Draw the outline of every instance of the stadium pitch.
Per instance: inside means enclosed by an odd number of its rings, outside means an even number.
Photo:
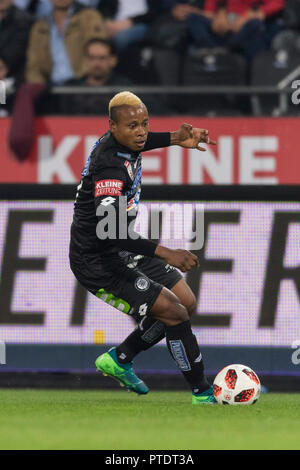
[[[191,394],[187,392],[160,392],[154,391],[145,396],[140,396],[124,391],[103,391],[13,390],[1,389],[0,394],[1,405],[0,424],[0,448],[8,450],[21,449],[73,449],[160,450],[245,449],[300,449],[300,430],[299,426],[300,406],[299,394],[270,394],[262,395],[257,403],[251,406],[191,405]]]

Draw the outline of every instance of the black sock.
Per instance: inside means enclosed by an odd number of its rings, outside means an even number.
[[[117,358],[120,363],[126,363],[131,362],[136,355],[140,352],[148,349],[162,340],[165,336],[165,325],[161,322],[151,317],[145,317],[139,324],[133,332],[116,348]]]
[[[165,326],[167,345],[171,355],[177,364],[194,393],[200,393],[209,388],[209,384],[206,379],[204,373],[204,365],[202,357],[196,338],[193,334],[189,320],[188,320],[174,326]]]

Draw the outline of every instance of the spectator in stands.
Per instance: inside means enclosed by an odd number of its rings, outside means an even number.
[[[300,52],[300,0],[285,0],[284,13],[284,23],[285,29],[281,32],[274,38],[272,46],[274,50],[280,51],[280,50]]]
[[[2,79],[7,78],[12,78],[18,81],[22,79],[25,63],[25,57],[31,23],[31,18],[28,13],[16,7],[12,4],[12,0],[0,0],[0,56],[2,61],[1,70]]]
[[[71,86],[90,87],[117,86],[123,89],[129,88],[134,85],[128,77],[117,72],[116,69],[118,62],[118,57],[114,46],[110,41],[97,38],[92,38],[87,44],[85,48],[85,66],[88,73],[81,79],[70,80],[67,84]],[[81,115],[105,115],[107,111],[107,107],[110,100],[114,93],[101,93],[94,93],[83,94],[78,93],[69,95],[62,96],[60,111],[62,114]],[[153,114],[164,114],[170,111],[156,96],[149,95],[145,95],[142,100],[149,108]]]
[[[203,8],[205,0],[162,0],[163,9],[162,14],[159,19],[155,22],[151,31],[151,40],[154,45],[160,48],[177,49],[181,50],[185,48],[187,40],[187,19],[190,14],[207,15]]]
[[[80,79],[74,79],[69,81],[66,85],[77,86],[95,87],[108,86],[125,86],[131,84],[130,80],[126,77],[116,73],[115,69],[118,63],[118,59],[113,44],[107,40],[98,38],[92,38],[85,46],[84,62],[87,73]],[[111,95],[101,94],[82,94],[78,93],[73,95],[65,95],[62,100],[62,112],[66,114],[74,114],[91,115],[105,114]]]
[[[187,19],[190,14],[206,14],[203,9],[205,0],[162,0],[163,13],[153,24],[150,31],[149,36],[153,49],[153,57],[155,68],[161,84],[168,86],[175,86],[180,84],[182,80],[183,64],[186,53],[186,49],[188,45],[188,40]]]
[[[149,25],[162,11],[161,0],[100,0],[98,8],[100,12],[106,20],[106,26],[109,37],[113,40],[118,52],[125,50],[129,45],[142,40],[147,36]]]
[[[86,8],[72,0],[52,0],[53,8],[51,15],[36,21],[31,30],[30,39],[27,55],[26,74],[26,78],[27,82],[32,83],[61,85],[73,78],[79,78],[83,76],[85,72],[83,59],[84,53],[84,47],[88,40],[94,37],[106,38],[106,33],[105,26],[102,18],[100,14],[94,10]]]
[[[282,13],[284,4],[283,0],[206,0],[204,6],[205,15],[198,13],[187,14],[186,19],[189,33],[195,46],[203,48],[221,47],[228,46],[233,49],[243,53],[246,58],[250,60],[259,52],[268,47],[271,40],[282,28],[282,24],[278,20]]]

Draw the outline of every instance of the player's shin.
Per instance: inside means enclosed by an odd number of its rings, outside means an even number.
[[[151,317],[145,316],[136,328],[116,349],[118,361],[121,363],[127,363],[132,361],[137,354],[148,349],[156,344],[160,341],[165,337],[165,325],[161,322]]]
[[[192,331],[190,321],[188,320],[174,326],[165,326],[167,345],[171,355],[184,376],[186,380],[195,394],[200,393],[208,389],[210,385],[207,381],[204,374],[204,366],[202,356],[195,336]]]

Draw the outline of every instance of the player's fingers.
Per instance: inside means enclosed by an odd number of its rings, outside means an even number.
[[[193,255],[193,259],[194,265],[199,267],[200,266],[200,262],[199,258],[195,255],[193,253],[192,257]]]
[[[206,151],[206,149],[205,148],[200,146],[200,143],[198,143],[197,146],[197,150],[202,151]]]
[[[192,125],[185,123],[182,124],[182,128],[183,128],[188,131],[190,136],[192,137],[193,133],[193,129]]]
[[[216,142],[212,140],[209,136],[209,131],[204,129],[201,132],[200,142],[204,142],[204,143],[212,145],[216,145]]]
[[[194,264],[193,260],[189,257],[189,258],[184,260],[181,264],[180,268],[182,272],[186,272],[190,270],[191,270],[194,265]]]
[[[204,142],[208,144],[216,145],[216,142],[211,139],[208,134],[206,135],[202,135],[201,138],[201,142]]]
[[[199,267],[199,266],[198,264],[193,262],[192,264],[191,262],[187,268],[186,267],[187,271],[189,271],[193,268]]]
[[[200,261],[198,257],[196,257],[195,265],[196,267],[200,267]]]
[[[186,263],[185,266],[188,271],[195,267],[199,266],[199,260],[197,256],[193,254],[192,253],[189,259]]]
[[[192,266],[198,266],[199,264],[199,260],[198,256],[191,252],[190,253],[190,257],[189,261],[194,265]]]

